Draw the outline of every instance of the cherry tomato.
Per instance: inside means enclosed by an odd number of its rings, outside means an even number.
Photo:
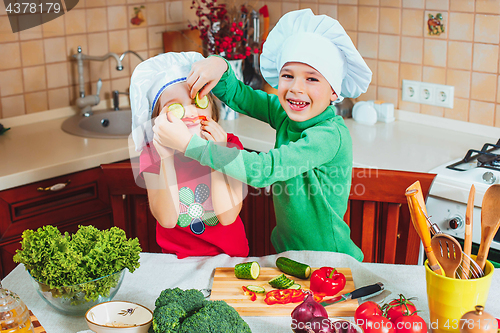
[[[399,294],[400,298],[392,300],[389,304],[384,306],[384,311],[385,309],[384,315],[393,322],[401,316],[408,316],[414,314],[416,310],[416,308],[412,302],[406,299],[405,295]]]
[[[382,311],[379,305],[376,303],[372,301],[367,301],[358,306],[358,307],[355,312],[355,316],[354,316],[356,324],[357,324],[363,328],[367,318],[371,316],[378,315],[382,316]]]
[[[363,328],[364,333],[396,333],[394,325],[390,320],[385,317],[381,315],[374,315],[368,316],[365,320],[365,324]]]
[[[401,316],[397,318],[394,322],[395,330],[396,328],[396,333],[427,333],[427,325],[423,319],[419,315],[414,314],[409,316]]]

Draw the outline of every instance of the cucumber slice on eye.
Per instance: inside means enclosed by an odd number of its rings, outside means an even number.
[[[185,113],[184,108],[181,104],[177,103],[175,103],[168,106],[168,111],[166,112],[173,113],[171,114],[179,119],[181,119],[183,118]]]
[[[195,103],[198,107],[202,109],[206,109],[207,108],[209,103],[208,98],[206,95],[202,98],[200,100],[199,93],[197,93],[195,97]]]

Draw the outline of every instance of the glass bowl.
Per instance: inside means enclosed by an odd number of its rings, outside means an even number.
[[[124,278],[126,269],[125,268],[120,271],[112,274],[83,283],[69,286],[51,288],[47,285],[38,281],[29,274],[33,285],[37,293],[52,307],[62,313],[68,315],[81,316],[85,315],[86,311],[92,307],[100,303],[112,300],[118,291]],[[96,289],[105,291],[94,300],[88,298],[92,296],[86,298],[87,294],[92,295]]]

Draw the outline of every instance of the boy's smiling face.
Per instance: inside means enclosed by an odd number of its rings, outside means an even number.
[[[281,68],[278,86],[278,96],[281,104],[290,119],[297,122],[302,122],[310,119],[322,113],[331,103],[337,99],[336,94],[325,77],[312,67],[306,64],[298,62],[288,62]]]

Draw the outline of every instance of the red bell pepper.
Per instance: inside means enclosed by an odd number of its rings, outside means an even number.
[[[314,271],[311,276],[310,281],[310,288],[313,292],[318,293],[322,293],[326,296],[334,296],[339,292],[344,289],[346,282],[345,276],[334,268],[330,267],[322,267],[319,269]]]
[[[242,286],[242,288],[244,292],[245,295],[249,295],[250,296],[250,300],[252,301],[256,301],[257,297],[255,292],[251,291],[247,288],[244,286]]]

